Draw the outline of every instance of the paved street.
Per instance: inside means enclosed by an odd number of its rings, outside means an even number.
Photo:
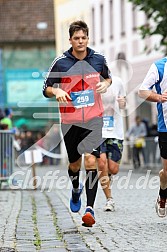
[[[41,166],[35,170],[38,177],[38,190],[31,190],[32,178],[30,172],[32,170],[15,170],[16,174],[15,178],[20,179],[20,185],[23,189],[12,190],[4,189],[0,192],[0,251],[6,251],[31,252],[35,251],[52,252],[63,252],[67,251],[78,252],[86,252],[93,251],[97,252],[108,251],[128,251],[166,252],[167,222],[167,218],[161,219],[156,215],[154,206],[158,191],[158,178],[155,173],[130,171],[126,168],[122,167],[120,173],[115,178],[113,184],[113,195],[116,205],[116,211],[112,213],[110,212],[103,212],[103,208],[105,201],[102,189],[99,187],[95,205],[95,210],[96,224],[91,228],[86,228],[82,226],[81,218],[85,208],[85,191],[82,196],[82,207],[79,213],[71,213],[69,209],[69,197],[71,193],[70,187],[71,185],[66,175],[66,170],[61,167],[45,167]],[[80,176],[84,181],[84,172]]]

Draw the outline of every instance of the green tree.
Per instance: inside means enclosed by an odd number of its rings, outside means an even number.
[[[147,17],[148,21],[148,23],[143,25],[140,27],[139,28],[141,31],[142,38],[145,38],[154,35],[161,35],[160,43],[158,45],[154,45],[154,48],[151,49],[159,50],[161,48],[164,53],[167,54],[167,0],[128,0],[134,4],[134,6],[138,6],[139,10],[144,11]],[[153,20],[154,22],[154,26],[151,26],[149,20]],[[146,51],[148,51],[148,48],[146,48]]]

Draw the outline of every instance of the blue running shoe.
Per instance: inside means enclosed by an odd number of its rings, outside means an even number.
[[[82,225],[86,227],[92,227],[93,225],[94,224],[95,224],[94,210],[90,207],[87,207],[85,212],[82,218],[83,223]]]
[[[72,189],[72,198],[70,200],[70,208],[72,212],[78,212],[80,210],[81,206],[81,199],[80,197],[83,191],[83,185],[84,184],[80,183],[79,190],[79,192],[74,192]]]

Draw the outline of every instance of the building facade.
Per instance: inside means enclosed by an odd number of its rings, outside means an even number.
[[[14,112],[14,118],[13,116],[14,124],[21,120],[25,119],[30,128],[44,126],[47,124],[47,120],[38,120],[33,118],[34,113],[42,111],[47,111],[47,106],[41,109],[38,104],[35,108],[34,103],[46,103],[46,99],[42,95],[42,88],[44,79],[42,73],[47,71],[48,66],[50,65],[56,54],[55,49],[55,38],[54,15],[53,6],[54,8],[53,0],[28,0],[30,1],[22,0],[0,0],[0,89],[3,100],[1,98],[0,107],[11,107]],[[28,104],[21,105],[23,102]]]
[[[82,1],[74,0],[54,0],[55,12],[55,16],[56,44],[56,49],[57,55],[59,55],[69,48],[70,44],[69,43],[69,33],[68,35],[69,24],[74,21],[80,19],[85,20],[89,25],[90,21],[90,9],[89,4],[90,4],[89,0]]]
[[[115,75],[115,68],[112,69],[113,64],[117,60],[120,53],[124,55],[122,59],[126,59],[128,67],[126,77],[125,74],[121,73],[121,65],[119,70],[118,67],[116,73],[120,75],[125,83],[127,94],[128,105],[127,110],[128,120],[128,124],[131,124],[137,114],[143,118],[147,118],[151,123],[156,123],[156,119],[155,106],[143,101],[139,99],[137,94],[138,86],[143,80],[148,69],[153,61],[163,56],[160,54],[162,53],[153,51],[149,55],[143,50],[147,47],[148,52],[160,38],[157,36],[142,40],[140,34],[138,27],[149,22],[144,13],[140,11],[127,0],[90,0],[91,16],[90,14],[91,22],[91,30],[92,30],[90,42],[91,46],[105,54],[111,67],[111,70]]]

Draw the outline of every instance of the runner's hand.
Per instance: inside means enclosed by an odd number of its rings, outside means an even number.
[[[105,93],[106,92],[108,87],[109,87],[110,83],[106,82],[108,81],[102,81],[104,82],[100,82],[96,84],[97,89],[96,90],[97,93]]]
[[[117,99],[119,106],[120,109],[124,109],[126,105],[126,98],[122,96],[118,97]]]
[[[163,94],[162,92],[161,99],[162,104],[163,102],[167,102],[167,92],[166,90]]]
[[[53,93],[56,97],[56,100],[60,103],[68,103],[68,99],[71,100],[72,100],[68,93],[63,90],[59,88],[55,88],[53,91]]]

